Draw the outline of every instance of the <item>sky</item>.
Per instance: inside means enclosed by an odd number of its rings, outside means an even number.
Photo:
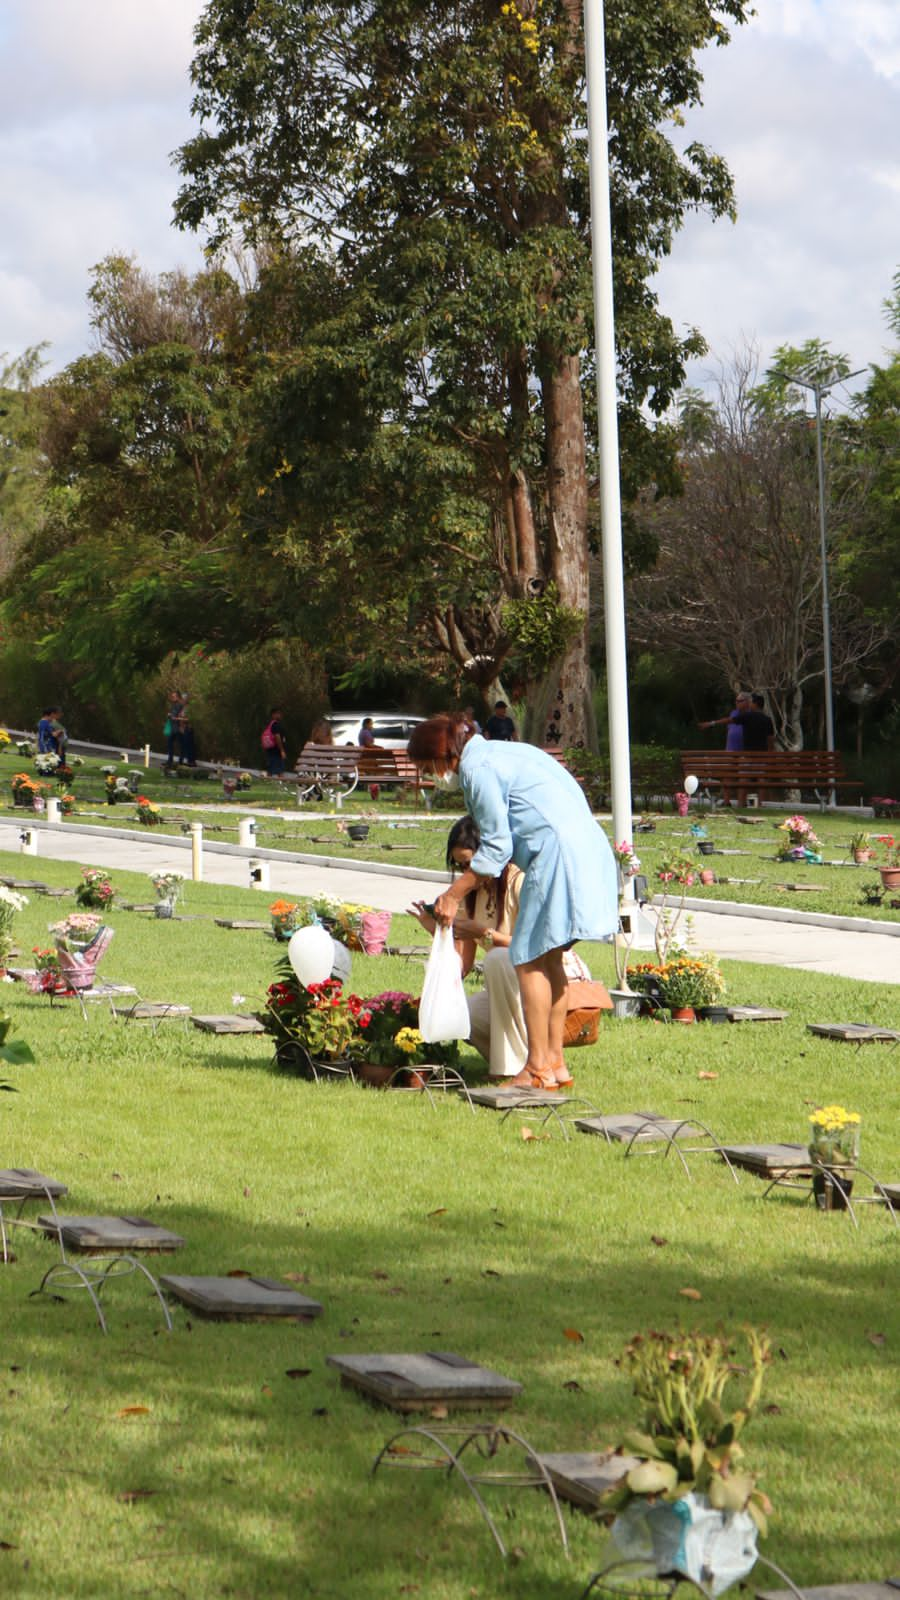
[[[757,345],[764,366],[778,345],[820,337],[860,368],[883,359],[889,340],[882,307],[900,263],[900,0],[757,0],[757,15],[726,47],[704,53],[704,105],[690,113],[684,136],[702,141],[724,157],[736,181],[738,222],[691,216],[654,282],[662,305],[677,327],[699,326],[712,352],[689,373],[695,383],[749,339]],[[171,207],[178,185],[170,154],[191,133],[189,69],[193,28],[203,0],[0,0],[0,355],[17,356],[27,347],[48,340],[49,372],[93,348],[87,300],[91,266],[112,252],[135,256],[149,272],[200,266],[202,242],[171,227]]]

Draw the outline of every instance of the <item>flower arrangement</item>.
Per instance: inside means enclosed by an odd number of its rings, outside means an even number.
[[[694,881],[696,866],[693,858],[689,852],[674,850],[665,852],[660,861],[657,873],[659,880],[665,883],[674,882],[684,887],[690,886]]]
[[[59,796],[60,811],[62,815],[69,815],[73,814],[76,808],[75,798],[73,794],[69,792],[65,792]]]
[[[300,908],[297,902],[279,899],[270,905],[269,911],[275,936],[280,941],[288,940],[293,932],[299,927],[304,925],[298,918]]]
[[[10,736],[8,732],[5,728],[0,728],[0,747],[3,747],[7,745],[11,742]]]
[[[724,995],[726,986],[715,957],[711,955],[693,956],[686,952],[678,952],[665,961],[656,963],[646,962],[627,968],[628,982],[635,992],[648,994],[670,1009],[694,1008],[713,1004]]]
[[[34,985],[35,992],[51,992],[61,984],[62,976],[57,947],[46,947],[34,946],[32,952],[37,979]]]
[[[28,758],[34,756],[36,747],[32,740],[27,739],[17,742],[16,748],[19,754]]]
[[[165,901],[174,901],[178,896],[185,880],[183,874],[176,872],[158,872],[149,875],[151,883],[159,899]]]
[[[5,967],[13,945],[12,932],[15,916],[20,911],[29,903],[26,896],[0,884],[0,966]]]
[[[106,799],[108,804],[113,804],[130,801],[133,795],[133,791],[128,778],[124,776],[116,776],[114,771],[107,771],[105,778]]]
[[[601,1510],[622,1511],[635,1500],[675,1502],[692,1492],[707,1496],[710,1506],[724,1512],[748,1511],[761,1534],[767,1533],[768,1498],[756,1487],[756,1479],[743,1465],[743,1451],[738,1439],[760,1402],[765,1366],[770,1359],[770,1342],[765,1334],[748,1327],[744,1332],[748,1355],[738,1365],[732,1339],[724,1334],[710,1335],[697,1332],[654,1332],[633,1337],[618,1363],[632,1379],[634,1395],[645,1405],[642,1430],[625,1433],[618,1449],[641,1459],[602,1499]],[[747,1374],[746,1394],[726,1410],[726,1394],[742,1374]]]
[[[820,842],[811,825],[805,817],[796,813],[777,826],[779,831],[787,834],[787,839],[781,844],[776,858],[783,861],[794,860],[804,860],[821,864],[821,857],[817,853]]]
[[[84,950],[91,944],[103,925],[101,916],[92,912],[76,912],[49,926],[49,931],[54,934],[57,950],[72,951]]]
[[[860,857],[867,860],[871,857],[871,837],[867,831],[861,830],[856,832],[851,836],[848,847],[851,855],[855,858]]]
[[[858,1162],[860,1115],[838,1105],[817,1108],[810,1116],[811,1134],[808,1148],[811,1159],[817,1164],[832,1167],[855,1167]]]
[[[54,775],[61,762],[59,755],[53,752],[41,752],[36,755],[34,759],[35,768],[41,776],[48,777]]]
[[[249,772],[243,771],[236,775],[234,779],[234,784],[237,791],[245,791],[250,789],[252,785],[252,777]]]
[[[426,1047],[418,1028],[418,1000],[410,994],[398,991],[387,991],[366,1000],[365,1004],[371,1018],[365,1041],[365,1059],[373,1065],[392,1067],[410,1066],[422,1063],[428,1058]]]
[[[297,1045],[315,1059],[336,1060],[359,1052],[360,1040],[372,1019],[363,1001],[355,995],[344,996],[341,981],[331,979],[304,987],[286,960],[280,967],[281,977],[268,988],[265,1011],[260,1015],[266,1029],[276,1039],[276,1046]],[[278,1057],[283,1064],[289,1061],[289,1055],[281,1049]]]
[[[43,794],[45,787],[41,782],[31,778],[29,774],[20,772],[15,774],[10,781],[10,785],[15,803],[28,806],[33,804],[35,799],[40,798]]]
[[[624,877],[628,878],[634,876],[640,869],[641,863],[634,851],[633,845],[627,839],[613,845],[613,853],[617,863]]]
[[[59,762],[52,775],[59,786],[63,787],[73,784],[75,777],[73,766],[65,762]]]
[[[143,826],[156,826],[164,820],[160,806],[139,793],[136,798],[136,818]]]
[[[104,909],[111,905],[116,893],[107,873],[103,869],[85,868],[82,871],[82,882],[76,887],[75,898],[78,905],[83,907]]]

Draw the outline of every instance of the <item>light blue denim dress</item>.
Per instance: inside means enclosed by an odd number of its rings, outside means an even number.
[[[481,844],[470,865],[475,873],[497,877],[511,858],[525,875],[510,953],[513,964],[519,965],[578,940],[603,940],[615,932],[618,922],[618,892],[615,860],[605,834],[594,820],[584,796],[576,781],[553,757],[526,743],[488,741],[476,734],[463,749],[459,771],[466,807],[480,827]]]

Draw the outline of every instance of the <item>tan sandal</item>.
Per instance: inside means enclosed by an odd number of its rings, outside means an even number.
[[[526,1090],[535,1090],[548,1093],[557,1092],[560,1086],[552,1069],[547,1073],[541,1073],[525,1066],[516,1077],[507,1081],[509,1089]]]

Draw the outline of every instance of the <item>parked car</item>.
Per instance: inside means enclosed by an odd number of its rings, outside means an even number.
[[[396,712],[365,712],[359,713],[340,713],[329,716],[325,719],[332,728],[333,741],[336,746],[357,746],[363,721],[367,717],[372,717],[372,730],[376,745],[386,748],[405,748],[414,727],[423,721],[422,717]]]

